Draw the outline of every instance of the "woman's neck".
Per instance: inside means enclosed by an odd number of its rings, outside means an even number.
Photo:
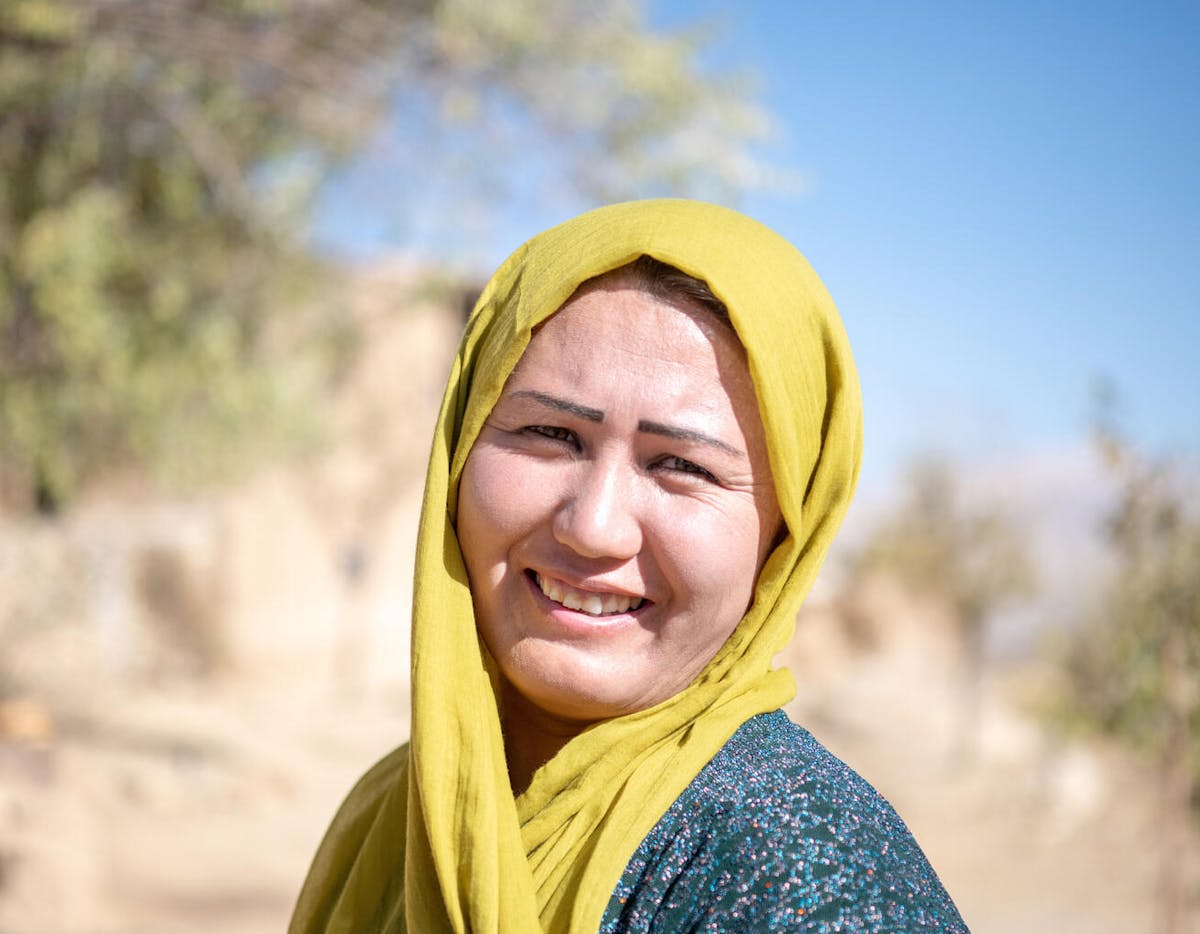
[[[511,785],[515,796],[519,796],[528,788],[534,773],[589,724],[565,720],[551,716],[528,700],[506,683],[502,690],[502,722],[506,757]]]

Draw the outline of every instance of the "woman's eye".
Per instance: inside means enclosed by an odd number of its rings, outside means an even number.
[[[556,426],[534,425],[528,426],[523,429],[525,433],[539,436],[558,441],[573,443],[575,439],[574,433],[568,429]]]
[[[688,460],[673,455],[663,458],[658,464],[667,470],[696,476],[711,481],[715,481],[715,476],[708,470]]]

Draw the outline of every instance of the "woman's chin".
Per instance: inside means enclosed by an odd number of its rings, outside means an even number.
[[[553,651],[516,653],[501,664],[502,671],[522,700],[533,707],[525,714],[582,728],[593,723],[649,708],[675,692],[665,684],[662,671],[646,661],[631,665],[628,659],[619,666],[604,658],[573,657],[576,653]]]

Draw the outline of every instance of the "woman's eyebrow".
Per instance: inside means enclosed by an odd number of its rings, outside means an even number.
[[[637,427],[638,431],[678,440],[707,445],[737,457],[746,458],[746,453],[722,440],[700,431],[646,420],[640,420]],[[602,423],[604,419],[603,411],[536,390],[518,390],[508,394],[512,397],[531,399],[550,408],[565,412],[595,423]]]
[[[677,440],[698,443],[714,447],[720,450],[737,457],[746,458],[746,453],[720,439],[696,430],[649,421],[643,420],[638,423],[638,431],[666,437]]]
[[[589,407],[545,393],[534,390],[518,390],[508,394],[512,397],[528,398],[548,407],[556,409],[596,423],[603,423],[604,413],[600,410]]]

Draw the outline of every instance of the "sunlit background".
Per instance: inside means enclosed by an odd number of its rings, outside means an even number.
[[[665,30],[707,24],[712,38],[699,60],[712,67],[743,71],[772,128],[746,151],[760,162],[731,200],[796,243],[825,279],[847,318],[868,396],[868,483],[882,483],[905,457],[933,443],[956,455],[998,459],[1075,447],[1088,433],[1090,387],[1100,378],[1116,385],[1131,436],[1154,447],[1195,452],[1200,439],[1200,370],[1191,363],[1200,341],[1200,182],[1199,59],[1200,10],[1192,3],[986,3],[657,3],[650,6],[650,21]],[[494,166],[489,152],[474,153],[520,194],[475,216],[455,211],[457,175],[436,164],[404,180],[389,162],[367,158],[330,184],[317,215],[318,243],[347,255],[384,256],[401,244],[491,270],[522,240],[598,199],[563,191],[562,176],[545,176],[544,138],[533,134]],[[400,120],[378,150],[385,156],[404,145]]]
[[[804,251],[840,305],[865,387],[867,447],[859,498],[785,659],[799,683],[791,713],[897,803],[975,932],[1186,932],[1200,925],[1200,470],[1200,5],[1184,2],[765,2],[368,0],[5,0],[0,7],[0,646],[0,931],[279,931],[320,834],[353,778],[407,735],[407,619],[415,520],[433,411],[464,314],[489,272],[525,238],[596,203],[672,193],[733,204],[777,230]]]

